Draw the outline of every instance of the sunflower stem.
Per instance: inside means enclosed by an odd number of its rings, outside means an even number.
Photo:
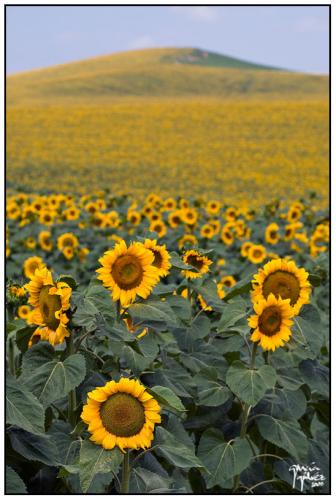
[[[130,493],[129,492],[129,488],[130,470],[130,461],[129,456],[130,454],[128,449],[124,455],[122,470],[122,478],[121,489],[121,493],[126,494]]]
[[[251,408],[252,407],[245,402],[244,402],[243,406],[242,421],[241,423],[240,438],[244,438],[246,435],[247,428],[248,418]],[[251,357],[250,365],[250,369],[253,370],[255,365],[255,361],[257,350],[257,344],[255,343],[254,342]],[[236,476],[235,475],[234,484],[234,491],[238,489],[240,482],[240,474]]]
[[[75,413],[77,405],[76,398],[76,393],[75,389],[73,389],[69,392],[68,399],[68,420],[72,427],[75,427],[76,423],[76,417]],[[73,339],[73,335],[71,332],[70,335],[66,340],[67,342],[67,350],[66,354],[68,358],[71,355],[75,352],[74,347]]]

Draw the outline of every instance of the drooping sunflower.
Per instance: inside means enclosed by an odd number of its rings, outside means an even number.
[[[108,450],[118,446],[123,453],[127,449],[145,449],[149,447],[153,439],[154,425],[161,422],[159,405],[139,381],[125,378],[121,378],[119,382],[111,381],[102,387],[98,387],[94,390],[88,393],[87,403],[83,408],[81,415],[82,420],[88,425],[88,431],[92,434],[90,440]]]
[[[278,243],[280,238],[279,232],[279,228],[278,224],[274,223],[270,223],[265,230],[265,239],[266,243],[268,243],[272,245],[274,245]]]
[[[154,260],[154,256],[153,252],[147,249],[140,242],[132,243],[128,248],[124,240],[116,244],[113,250],[107,251],[99,261],[103,266],[97,270],[98,277],[103,283],[103,285],[111,291],[113,301],[120,300],[121,306],[127,306],[135,300],[137,295],[145,299],[148,297],[154,287],[160,279],[158,269],[153,264]]]
[[[209,258],[195,250],[188,250],[183,256],[183,260],[185,264],[189,265],[197,269],[197,271],[191,270],[183,270],[182,273],[186,278],[190,279],[194,279],[198,278],[207,273],[212,262]]]
[[[45,265],[41,257],[36,256],[32,256],[25,260],[23,266],[24,275],[29,279],[33,277],[36,270],[36,269],[44,267]]]
[[[265,247],[262,245],[258,245],[252,244],[249,249],[247,255],[248,260],[252,263],[255,264],[259,264],[264,261],[267,255]]]
[[[229,228],[227,224],[222,228],[221,233],[221,238],[224,243],[228,246],[230,246],[234,241],[234,235],[231,229],[232,228]]]
[[[281,347],[290,339],[291,333],[290,327],[294,322],[290,319],[294,315],[293,310],[290,305],[290,300],[286,299],[276,298],[272,293],[268,295],[267,299],[262,298],[253,304],[256,315],[251,316],[248,320],[249,326],[254,329],[250,339],[254,342],[258,342],[262,349],[266,351],[270,350],[274,351],[276,348]]]
[[[34,238],[33,237],[29,237],[25,240],[24,245],[25,247],[31,250],[34,250],[36,246],[36,242]]]
[[[62,343],[70,334],[66,326],[69,320],[66,313],[70,306],[70,298],[72,290],[66,282],[54,282],[51,272],[45,268],[36,270],[34,275],[31,280],[26,286],[29,293],[28,303],[32,305],[34,309],[29,316],[29,323],[40,326],[37,330],[39,335],[47,338],[52,345]]]
[[[166,248],[166,245],[158,245],[156,240],[146,239],[143,245],[144,247],[152,252],[154,256],[154,262],[151,264],[157,268],[159,276],[164,277],[169,274],[169,269],[171,268],[170,259],[171,258]]]
[[[241,256],[246,258],[248,256],[248,252],[250,248],[253,244],[252,242],[248,241],[247,241],[243,243],[240,251],[241,255]]]
[[[311,288],[308,278],[308,273],[302,268],[298,268],[293,260],[277,259],[269,262],[255,274],[252,283],[253,288],[252,293],[252,300],[257,301],[261,298],[265,299],[271,294],[281,298],[290,300],[290,304],[295,314],[298,314],[303,304],[309,303]]]
[[[79,245],[77,237],[74,234],[70,233],[65,233],[61,235],[60,235],[57,240],[57,246],[60,251],[62,251],[67,247],[75,248]]]

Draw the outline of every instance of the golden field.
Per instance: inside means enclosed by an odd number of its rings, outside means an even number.
[[[220,67],[215,57],[212,68],[207,58],[200,58],[199,65],[185,63],[188,54],[182,50],[163,49],[129,52],[12,76],[8,78],[7,139],[7,163],[8,185],[35,191],[44,190],[84,193],[103,188],[115,193],[130,193],[139,199],[153,190],[165,196],[172,195],[217,197],[228,203],[245,203],[254,206],[283,195],[290,202],[315,190],[326,202],[328,193],[328,78],[277,71]]]

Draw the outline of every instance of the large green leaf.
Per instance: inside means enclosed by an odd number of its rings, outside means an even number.
[[[172,464],[177,467],[189,469],[193,467],[202,468],[203,466],[202,462],[197,458],[192,447],[189,447],[175,438],[172,434],[162,427],[158,427],[156,430],[156,438],[154,444],[156,446],[155,451],[158,455],[162,456],[168,460]]]
[[[308,359],[301,362],[299,366],[300,372],[302,377],[304,381],[309,387],[312,392],[316,392],[328,398],[329,396],[329,369],[321,364],[316,360],[310,360]]]
[[[291,456],[298,461],[302,461],[306,460],[308,448],[308,441],[299,424],[296,419],[291,420],[277,419],[271,416],[266,415],[258,418],[257,423],[260,432],[263,438],[284,450]]]
[[[128,309],[128,311],[132,318],[134,324],[138,325],[149,326],[160,329],[164,329],[177,327],[180,325],[180,321],[175,315],[173,310],[167,302],[157,301],[152,300],[145,303],[132,304]]]
[[[240,473],[249,466],[250,461],[253,455],[250,447],[246,439],[237,438],[234,440],[227,442],[224,438],[223,434],[217,429],[208,429],[202,435],[198,449],[198,455],[204,464],[208,471],[205,476],[207,487],[211,488],[216,485],[225,487],[225,482],[229,479]]]
[[[6,396],[6,423],[14,425],[34,434],[39,434],[44,433],[44,408],[34,395],[29,391],[20,385],[14,377],[8,375],[7,379]]]
[[[140,354],[131,347],[132,346],[127,345],[122,348],[120,357],[122,362],[124,363],[125,367],[131,369],[134,375],[138,376],[151,364],[151,360]]]
[[[84,441],[81,446],[79,464],[79,471],[80,483],[84,494],[87,493],[94,480],[94,479],[97,474],[113,472],[114,474],[118,474],[119,467],[123,459],[123,455],[117,446],[112,450],[106,450],[101,447],[94,444],[89,441]]]
[[[22,359],[21,376],[21,380],[24,380],[32,374],[35,370],[40,368],[43,365],[53,360],[55,355],[55,351],[52,345],[47,342],[39,342],[38,344],[34,345],[24,354]]]
[[[32,392],[36,395],[43,405],[46,407],[56,400],[65,396],[82,382],[86,374],[85,359],[81,354],[75,354],[68,357],[64,362],[55,360],[47,363],[36,369],[27,379],[21,378],[21,382]]]
[[[155,397],[159,404],[160,404],[175,412],[180,413],[185,412],[186,410],[182,402],[178,396],[169,388],[161,386],[155,386],[147,390]]]
[[[240,319],[246,316],[246,306],[245,302],[241,301],[237,301],[227,304],[225,304],[223,310],[222,315],[218,324],[218,332],[224,332],[228,330]]]
[[[147,494],[151,493],[153,494],[172,493],[170,487],[173,481],[170,477],[164,477],[154,472],[148,470],[141,467],[133,468],[130,479],[130,486],[129,490],[130,494]]]
[[[6,495],[11,494],[26,494],[28,493],[25,484],[21,478],[11,467],[7,466],[6,467],[6,482],[5,493]]]
[[[49,435],[35,435],[27,432],[21,429],[16,429],[9,432],[9,436],[12,447],[15,451],[28,460],[40,462],[47,465],[54,466],[59,465],[59,457],[57,447]]]
[[[212,369],[207,368],[202,370],[194,377],[194,381],[197,387],[198,396],[199,404],[205,406],[210,406],[212,407],[219,406],[226,402],[232,395],[231,391],[221,382],[217,379],[217,373],[216,369],[212,368]]]
[[[276,380],[276,373],[273,367],[269,365],[263,365],[259,368],[251,369],[240,361],[235,361],[230,367],[227,373],[226,382],[233,393],[243,401],[252,406],[255,406],[262,398],[267,390],[274,387]]]
[[[251,290],[252,286],[251,281],[253,277],[253,274],[251,274],[246,277],[235,284],[225,296],[224,299],[225,303],[226,302],[234,297],[238,295],[244,295],[248,293]]]

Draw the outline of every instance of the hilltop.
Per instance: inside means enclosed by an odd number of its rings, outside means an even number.
[[[328,76],[312,75],[292,72],[249,62],[204,50],[191,48],[179,49],[149,49],[124,52],[12,75],[7,77],[7,101],[9,105],[33,101],[58,101],[65,98],[80,99],[122,96],[168,96],[204,96],[223,97],[264,95],[279,94],[288,97],[294,95],[328,95]]]

